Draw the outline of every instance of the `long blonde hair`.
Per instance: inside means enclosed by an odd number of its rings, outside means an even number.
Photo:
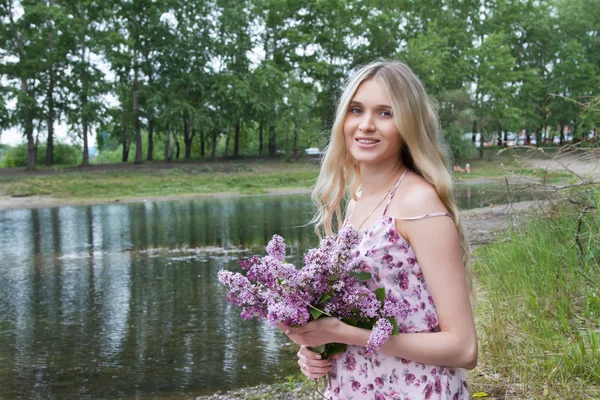
[[[379,61],[363,66],[348,80],[339,101],[329,143],[325,152],[312,198],[317,207],[317,211],[312,221],[319,236],[323,233],[330,235],[342,225],[343,214],[341,204],[345,197],[347,187],[351,187],[351,196],[356,200],[360,182],[357,164],[346,148],[343,127],[350,103],[358,87],[363,81],[373,79],[383,84],[387,89],[391,102],[394,119],[403,143],[401,156],[403,164],[434,186],[440,199],[448,210],[456,226],[461,241],[464,265],[468,266],[469,252],[469,245],[452,191],[452,181],[447,162],[446,147],[441,135],[437,113],[422,83],[410,68],[402,62],[385,62]]]

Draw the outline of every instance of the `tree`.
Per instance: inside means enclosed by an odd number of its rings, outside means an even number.
[[[68,56],[70,60],[71,74],[68,87],[71,103],[67,113],[70,124],[78,133],[83,142],[82,166],[89,166],[88,136],[91,132],[92,127],[101,123],[104,108],[103,101],[103,95],[107,89],[104,79],[104,74],[99,68],[96,62],[92,60],[92,56],[97,57],[102,49],[101,45],[102,29],[107,17],[104,5],[91,0],[72,2],[65,0],[61,0],[66,13],[69,13],[72,17],[70,28],[74,38],[74,46],[70,48]]]
[[[3,23],[0,29],[0,46],[3,50],[1,70],[2,76],[8,80],[10,86],[7,88],[8,98],[16,100],[16,108],[10,118],[10,122],[4,122],[4,125],[17,125],[22,127],[27,143],[27,170],[34,169],[37,147],[37,141],[34,137],[35,122],[40,116],[40,108],[38,101],[40,95],[39,82],[44,66],[37,54],[43,54],[46,45],[42,32],[44,21],[44,6],[35,1],[21,1],[22,11],[21,16],[12,1],[0,2],[0,17]]]

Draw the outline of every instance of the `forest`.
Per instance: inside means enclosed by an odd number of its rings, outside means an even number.
[[[526,145],[585,140],[598,134],[594,99],[600,91],[600,17],[598,0],[101,0],[0,0],[0,131],[16,126],[26,140],[28,170],[36,167],[36,157],[47,165],[54,165],[57,123],[67,123],[70,134],[81,142],[80,165],[89,165],[89,137],[94,136],[98,150],[114,149],[122,162],[183,159],[214,159],[220,157],[299,155],[308,147],[325,147],[339,88],[354,67],[380,58],[404,60],[420,77],[438,106],[443,133],[456,158],[464,150],[464,132],[478,133],[481,144],[491,139],[503,146],[510,132],[524,132]]]

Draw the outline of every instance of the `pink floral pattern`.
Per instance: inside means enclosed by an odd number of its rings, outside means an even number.
[[[469,399],[464,370],[459,368],[449,368],[422,364],[380,352],[367,353],[363,347],[348,346],[347,350],[332,365],[329,376],[329,389],[326,393],[327,397],[334,400],[411,400],[420,399],[443,400],[464,400]],[[367,283],[372,290],[382,287],[392,291],[402,303],[402,314],[396,317],[401,333],[435,332],[439,330],[436,308],[429,293],[420,268],[412,248],[396,231],[394,218],[383,215],[373,226],[363,232],[363,236],[358,248],[363,269],[371,273],[372,277]]]

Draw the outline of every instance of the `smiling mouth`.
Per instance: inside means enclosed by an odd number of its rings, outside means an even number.
[[[356,139],[357,142],[361,144],[374,144],[379,142],[379,140],[367,139]]]

